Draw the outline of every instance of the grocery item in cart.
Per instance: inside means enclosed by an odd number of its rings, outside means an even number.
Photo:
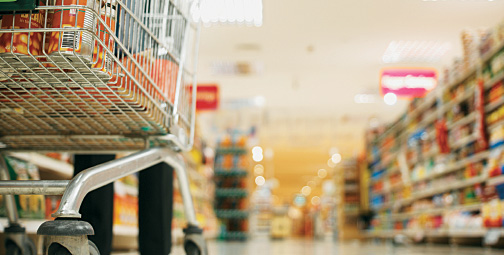
[[[109,32],[115,33],[116,25],[116,15],[115,4],[109,4],[101,9],[101,18],[105,23],[100,22],[99,27],[98,34],[99,40],[105,44],[104,48],[97,39],[93,51],[93,60],[92,69],[95,74],[102,80],[107,81],[112,78],[112,61],[111,57],[107,52],[105,47],[111,50],[113,53],[115,45],[113,40]]]
[[[141,53],[132,55],[132,58],[123,58],[122,63],[128,72],[123,71],[124,75],[118,79],[112,79],[111,83],[117,82],[116,86],[121,94],[123,93],[131,96],[128,101],[136,103],[142,107],[150,107],[141,102],[150,102],[144,99],[145,95],[141,92],[141,88],[145,89],[149,95],[152,95],[157,102],[165,102],[164,98],[167,97],[172,104],[175,97],[176,79],[178,68],[176,64],[169,60],[163,59],[155,59],[155,57],[152,50],[148,50]]]
[[[70,68],[82,66],[90,66],[93,58],[93,49],[95,45],[93,36],[96,32],[96,18],[92,10],[99,11],[99,3],[92,0],[56,0],[56,5],[69,6],[69,9],[59,9],[55,11],[52,24],[52,28],[59,28],[64,31],[52,32],[47,53],[51,55],[51,60],[56,62],[60,68]],[[86,6],[87,8],[76,9],[75,5],[82,6]]]
[[[7,67],[19,68],[28,67],[34,67],[38,66],[38,60],[32,56],[35,56],[41,54],[42,42],[42,32],[5,32],[0,34],[0,61],[0,67]],[[3,29],[17,29],[42,28],[45,15],[45,10],[41,10],[36,14],[28,14],[4,15],[2,20],[1,27]]]

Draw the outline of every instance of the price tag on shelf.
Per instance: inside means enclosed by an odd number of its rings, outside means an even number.
[[[500,238],[501,231],[499,230],[501,229],[489,229],[485,235],[484,240],[485,245],[493,245],[497,244]]]

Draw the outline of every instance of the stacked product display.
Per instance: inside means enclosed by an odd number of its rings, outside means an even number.
[[[220,221],[220,229],[219,238],[226,240],[246,240],[248,235],[248,201],[247,180],[249,164],[249,160],[246,145],[247,138],[243,136],[226,136],[219,142],[219,146],[216,151],[215,162],[215,181],[216,185],[215,194],[215,212]]]
[[[353,159],[346,159],[348,160],[343,160],[339,167],[336,169],[337,173],[335,175],[337,203],[337,221],[339,237],[345,239],[359,238],[359,232],[357,228],[357,222],[359,217],[360,207],[360,174],[357,160]]]
[[[500,204],[498,193],[494,186],[495,181],[494,177],[502,175],[502,152],[504,141],[504,84],[504,23],[490,31],[479,31],[475,33],[463,32],[464,60],[455,62],[454,68],[445,70],[441,84],[424,98],[413,100],[406,113],[389,126],[370,130],[367,136],[367,150],[370,174],[370,204],[376,215],[372,222],[373,235],[382,236],[392,236],[398,233],[411,233],[416,239],[433,238],[448,238],[453,241],[457,238],[482,237],[487,234],[490,226],[503,226],[487,222],[497,222],[496,218],[489,220],[490,215],[503,215],[495,204]]]

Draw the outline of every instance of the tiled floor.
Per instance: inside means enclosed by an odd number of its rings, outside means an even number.
[[[360,243],[356,242],[350,243],[341,243],[329,241],[317,241],[306,239],[293,239],[278,241],[271,241],[265,238],[251,240],[247,242],[225,242],[213,241],[209,242],[209,255],[320,255],[402,255],[491,255],[504,254],[503,250],[491,250],[480,248],[460,247],[419,245],[404,247],[396,247],[389,244],[384,244]],[[171,255],[184,255],[182,247],[175,247]]]

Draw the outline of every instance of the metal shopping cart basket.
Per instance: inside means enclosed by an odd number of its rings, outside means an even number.
[[[80,220],[79,207],[88,192],[161,162],[166,162],[175,169],[181,191],[187,222],[185,241],[186,252],[193,254],[206,254],[206,248],[196,219],[183,160],[177,152],[190,149],[193,142],[195,116],[195,78],[199,25],[191,20],[191,12],[197,5],[196,0],[35,0],[18,0],[13,2],[0,3],[2,15],[0,34],[0,141],[1,153],[12,151],[61,151],[82,152],[115,151],[138,151],[132,155],[87,169],[69,181],[10,181],[5,165],[1,166],[0,194],[6,195],[9,226],[6,231],[7,239],[15,246],[16,254],[34,254],[33,249],[18,222],[12,195],[25,194],[63,195],[61,205],[53,216],[63,220],[47,221],[39,227],[38,234],[44,236],[44,254],[51,254],[50,246],[56,244],[67,249],[67,254],[98,254],[94,245],[88,242],[87,235],[93,233],[92,226]]]

